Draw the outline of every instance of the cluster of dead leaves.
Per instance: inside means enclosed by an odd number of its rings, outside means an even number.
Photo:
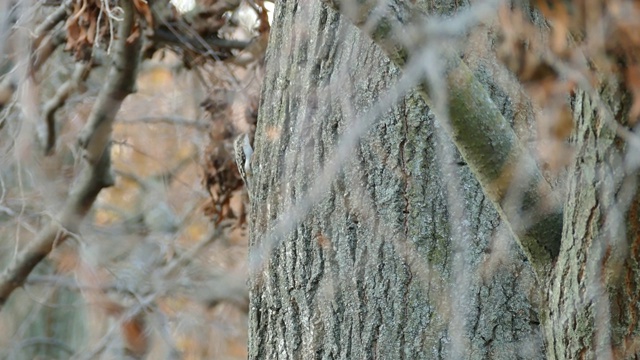
[[[238,10],[241,0],[197,0],[195,9],[185,14],[180,14],[176,11],[155,11],[146,0],[133,0],[139,19],[129,37],[132,40],[144,34],[148,40],[144,56],[148,57],[161,47],[168,47],[182,57],[185,65],[190,68],[196,65],[205,72],[210,71],[217,61],[232,59],[227,62],[235,64],[233,59],[238,49],[221,47],[217,48],[211,39],[223,40],[226,33],[231,33],[235,25],[230,23],[230,14]],[[211,201],[205,208],[205,213],[217,223],[230,218],[244,219],[244,209],[242,204],[238,204],[237,195],[242,189],[243,183],[236,168],[232,143],[240,128],[254,128],[257,112],[257,95],[251,104],[245,106],[246,112],[244,121],[248,123],[241,126],[236,125],[237,119],[232,119],[230,113],[231,104],[218,96],[221,92],[214,92],[202,102],[205,110],[212,115],[213,123],[211,134],[211,142],[205,152],[205,185],[211,196]],[[74,0],[71,6],[71,13],[66,22],[67,37],[65,50],[74,53],[77,60],[90,60],[94,46],[99,45],[105,47],[116,37],[117,21],[123,15],[118,1],[110,0]],[[251,61],[262,58],[270,29],[266,9],[262,0],[255,0],[248,2],[259,18],[253,31],[255,38],[246,40],[249,45],[241,53],[251,53]]]
[[[536,25],[532,24],[518,9],[508,9],[505,5],[500,13],[500,21],[503,31],[503,42],[498,52],[504,62],[523,82],[542,88],[542,93],[554,96],[553,87],[567,88],[567,84],[558,84],[565,79],[575,79],[578,74],[598,90],[601,80],[613,75],[623,82],[628,90],[634,95],[634,103],[629,115],[629,122],[632,126],[640,116],[640,55],[640,2],[627,0],[587,1],[581,0],[550,2],[543,0],[536,0],[536,5],[546,20],[550,30],[547,38],[537,36]],[[563,66],[575,71],[574,73],[560,73]]]
[[[551,48],[553,52],[564,55],[567,59],[573,55],[576,48],[581,49],[590,63],[589,74],[593,85],[597,88],[599,78],[614,75],[623,82],[626,88],[635,97],[628,115],[628,125],[634,125],[640,117],[640,2],[627,0],[575,1],[557,2],[553,7],[548,5],[545,1],[538,0],[539,6],[545,17],[551,21],[552,29]],[[573,37],[575,44],[569,42]]]
[[[246,224],[246,210],[244,192],[243,188],[244,184],[236,165],[233,147],[233,142],[240,132],[238,129],[242,127],[250,129],[250,134],[254,131],[257,118],[258,96],[250,96],[247,102],[243,102],[246,111],[240,116],[233,116],[233,101],[230,95],[231,91],[220,89],[215,91],[201,104],[211,116],[213,124],[210,131],[210,142],[205,151],[204,164],[204,184],[210,195],[210,200],[205,207],[205,214],[218,224],[226,220],[233,220],[238,225]]]
[[[267,16],[267,11],[262,0],[243,2],[239,0],[198,0],[194,9],[184,14],[175,13],[165,18],[156,30],[156,39],[160,42],[174,42],[178,39],[183,42],[183,46],[176,47],[174,43],[172,48],[181,54],[185,67],[190,68],[217,61],[224,61],[236,64],[252,63],[264,53],[263,45],[270,31],[270,26]],[[235,21],[236,15],[246,10],[246,6],[250,6],[257,16],[257,20],[253,28],[248,30],[252,33],[247,39],[245,34],[240,39],[236,36],[244,31],[236,31],[244,27]],[[251,53],[249,61],[245,61],[247,53]]]
[[[522,11],[503,6],[498,14],[501,28],[501,40],[497,49],[498,58],[518,77],[519,81],[523,84],[535,107],[544,111],[536,112],[536,119],[538,139],[538,155],[545,167],[552,172],[556,172],[568,164],[573,155],[566,142],[573,129],[573,118],[567,94],[573,91],[575,86],[574,82],[560,76],[555,61],[559,54],[549,49],[549,39],[539,35],[539,30]]]
[[[115,38],[117,34],[113,33],[117,27],[113,19],[119,19],[122,15],[122,10],[117,5],[117,3],[109,0],[75,0],[71,7],[71,14],[68,18],[66,23],[67,39],[65,50],[73,52],[77,60],[90,60],[92,47],[97,43]],[[153,16],[148,4],[145,0],[132,0],[136,9],[139,14],[146,22],[146,28],[152,29],[154,23]],[[140,23],[136,22],[133,32],[129,36],[129,40],[133,40],[141,35]]]
[[[229,92],[223,89],[219,89],[210,94],[209,98],[202,102],[201,106],[210,114],[213,124],[209,133],[211,141],[205,150],[204,163],[204,185],[210,196],[210,200],[204,208],[205,215],[212,219],[217,225],[228,218],[238,218],[240,223],[244,223],[245,211],[242,200],[238,205],[234,196],[242,189],[243,183],[236,165],[232,144],[235,131],[232,122],[232,111],[231,106],[232,100],[229,96]]]
[[[248,133],[252,139],[258,114],[260,79],[262,75],[262,62],[258,60],[263,58],[270,29],[266,8],[262,0],[248,2],[257,15],[253,38],[248,45],[238,55],[228,59],[222,67],[218,64],[194,63],[203,65],[200,69],[207,69],[206,80],[214,90],[210,91],[209,96],[200,104],[211,117],[210,143],[205,150],[204,163],[204,184],[210,195],[210,200],[205,207],[205,214],[217,224],[229,220],[236,221],[238,226],[246,223],[246,198],[243,181],[236,166],[233,146],[233,142],[240,133]],[[203,38],[214,36],[223,36],[219,33],[231,32],[234,25],[229,23],[229,17],[225,15],[238,9],[242,1],[237,0],[200,0],[196,10],[184,19],[197,34]],[[238,83],[224,80],[233,70],[233,77],[239,79],[246,78],[253,79],[246,85],[240,85],[243,96],[238,96]],[[247,62],[240,61],[243,55],[249,54],[250,63],[256,65],[247,67]],[[184,56],[195,60],[199,54],[189,54],[185,51]]]

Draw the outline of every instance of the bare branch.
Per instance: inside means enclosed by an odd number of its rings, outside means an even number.
[[[204,130],[209,127],[209,123],[207,122],[196,120],[192,120],[187,118],[176,116],[166,115],[168,116],[152,116],[142,117],[133,119],[123,120],[119,123],[126,124],[144,123],[147,124],[163,124],[179,126],[192,127],[200,130]]]
[[[391,0],[381,3],[376,0],[358,1],[342,0],[323,0],[327,4],[339,11],[370,36],[386,53],[394,63],[406,70],[418,61],[427,45],[435,44],[437,40],[445,55],[444,76],[446,94],[439,97],[429,90],[431,85],[423,79],[420,93],[430,106],[452,138],[458,149],[479,181],[485,193],[495,205],[502,218],[509,226],[539,275],[545,273],[559,252],[562,227],[562,208],[550,186],[543,177],[533,157],[525,148],[509,124],[492,101],[490,96],[456,52],[442,45],[447,39],[437,39],[443,35],[435,32],[429,33],[426,18],[416,15],[421,13],[420,9],[414,8],[409,1]],[[439,104],[435,99],[447,98],[446,104]],[[518,193],[518,201],[513,201],[512,195]]]
[[[131,290],[115,284],[93,285],[80,284],[77,280],[69,277],[44,275],[31,275],[25,282],[25,284],[34,285],[44,285],[62,287],[70,290],[79,291],[113,292],[132,297]]]
[[[49,57],[58,46],[63,43],[66,36],[64,31],[52,31],[58,24],[66,18],[68,9],[71,4],[72,0],[65,0],[62,4],[43,21],[34,31],[35,37],[31,45],[32,51],[30,63],[30,73],[32,74],[36,72]],[[12,100],[18,82],[14,75],[8,74],[0,83],[0,111]],[[14,67],[11,64],[9,68]]]
[[[68,15],[68,11],[72,3],[72,0],[64,0],[62,4],[55,10],[42,22],[36,27],[35,31],[36,37],[33,42],[34,47],[38,47],[45,36],[59,23],[63,21]]]
[[[113,121],[125,97],[133,91],[140,54],[140,38],[132,32],[135,22],[135,11],[131,1],[125,0],[120,2],[124,12],[123,19],[119,25],[117,42],[115,45],[114,60],[106,82],[93,108],[86,125],[80,136],[80,143],[86,163],[80,178],[71,191],[67,201],[55,220],[46,225],[36,236],[17,256],[0,278],[0,308],[4,305],[7,299],[16,288],[23,285],[27,277],[39,262],[45,258],[57,244],[65,240],[69,234],[77,231],[81,222],[89,211],[100,191],[114,182],[110,169],[110,153],[108,145],[110,141]]]
[[[53,96],[44,104],[42,114],[42,123],[45,127],[46,131],[42,135],[40,139],[44,145],[44,153],[47,155],[51,154],[55,145],[56,139],[55,112],[63,106],[68,98],[77,87],[80,82],[85,80],[89,73],[92,64],[85,62],[81,62],[76,64],[74,72],[69,80],[63,84]]]
[[[64,43],[66,39],[66,32],[61,29],[44,35],[42,40],[39,41],[37,46],[34,44],[31,56],[31,60],[29,72],[33,76],[49,58],[53,52],[57,49],[57,47]]]

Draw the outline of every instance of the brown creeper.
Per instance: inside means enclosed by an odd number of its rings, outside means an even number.
[[[250,143],[249,136],[246,134],[242,134],[238,136],[234,142],[234,153],[236,164],[238,168],[240,174],[247,188],[250,189],[249,182],[251,178],[252,174],[251,163],[251,157],[253,153],[253,149]]]

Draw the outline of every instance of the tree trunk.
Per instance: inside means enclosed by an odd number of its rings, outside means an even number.
[[[624,137],[632,134],[624,128],[632,97],[614,80],[603,86],[598,99],[583,93],[576,94],[574,101],[575,118],[577,127],[574,139],[577,153],[571,172],[566,200],[563,239],[560,254],[550,282],[548,294],[548,320],[545,327],[550,359],[616,359],[637,358],[640,353],[638,318],[640,307],[638,300],[640,273],[638,247],[640,243],[640,228],[637,148],[633,149]],[[603,106],[608,107],[614,114],[605,112]]]
[[[277,3],[266,61],[266,68],[253,162],[254,176],[251,183],[251,291],[249,357],[253,359],[341,358],[418,359],[448,358],[463,359],[534,359],[543,357],[542,335],[536,312],[538,298],[534,273],[506,229],[501,226],[497,213],[419,96],[411,92],[377,114],[366,110],[386,101],[401,73],[364,34],[317,1],[306,2],[290,1]],[[503,105],[503,115],[513,121],[514,113],[506,93],[492,91],[493,101]],[[355,145],[348,146],[359,132],[366,134]],[[334,174],[325,170],[344,165]]]

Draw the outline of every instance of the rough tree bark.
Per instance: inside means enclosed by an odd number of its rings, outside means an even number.
[[[534,272],[500,221],[497,213],[419,95],[412,92],[381,114],[352,152],[335,154],[342,137],[355,127],[365,126],[357,120],[395,85],[401,72],[370,39],[337,13],[318,2],[285,1],[277,4],[271,33],[255,147],[251,207],[251,241],[252,261],[249,357],[255,359],[339,358],[344,359],[492,358],[497,359],[542,358],[544,353],[536,310],[538,302]],[[513,101],[506,92],[496,91],[490,75],[482,78],[507,120],[514,121]],[[322,189],[323,168],[333,162],[336,156],[345,158],[343,169]],[[440,2],[434,6],[441,12],[454,11],[454,2]],[[315,194],[318,201],[310,204],[307,193]]]
[[[545,311],[545,330],[549,359],[618,359],[637,358],[640,353],[638,318],[640,307],[638,300],[640,273],[638,248],[640,244],[640,194],[638,182],[637,141],[634,134],[627,132],[617,124],[625,125],[632,99],[618,80],[609,78],[603,84],[598,94],[581,92],[574,98],[574,115],[577,127],[574,136],[577,154],[570,172],[569,184],[566,198],[563,240],[556,266],[548,282],[548,307]]]

